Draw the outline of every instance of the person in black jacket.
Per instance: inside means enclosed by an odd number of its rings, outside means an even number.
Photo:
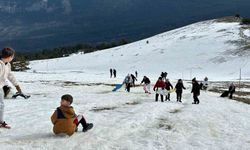
[[[166,100],[170,101],[170,93],[169,93],[171,88],[172,90],[173,88],[173,87],[169,80],[170,79],[166,79],[165,83],[166,87],[165,87],[167,91],[169,91],[167,95],[166,96],[165,101],[168,101]]]
[[[112,78],[113,72],[112,67],[110,70],[110,78]]]
[[[133,79],[132,86],[135,87],[135,81],[137,81],[137,78],[132,74],[131,73],[132,81]]]
[[[116,69],[113,69],[113,75],[115,79],[116,77]]]
[[[182,95],[183,89],[186,89],[183,84],[183,83],[182,79],[179,79],[175,87],[176,89],[177,98],[177,102],[182,102],[181,99],[182,99]]]
[[[136,79],[138,76],[138,72],[136,70],[135,73]]]
[[[192,104],[199,104],[200,100],[199,102],[198,96],[200,95],[200,86],[195,77],[194,79],[193,77],[192,82],[192,89],[191,93],[193,93],[193,97],[194,101]]]
[[[229,98],[232,99],[233,95],[234,92],[235,94],[236,85],[235,87],[234,83],[231,83],[229,87],[229,95],[230,93]]]
[[[141,80],[141,84],[144,83],[143,90],[144,88],[145,93],[149,93],[150,95],[150,83],[151,83],[149,78],[145,76],[144,75],[142,82]]]

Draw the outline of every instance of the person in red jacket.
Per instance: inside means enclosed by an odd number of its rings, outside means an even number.
[[[157,103],[159,95],[160,93],[161,98],[161,102],[165,102],[163,100],[163,92],[165,88],[165,83],[162,79],[162,77],[159,77],[153,89],[155,92],[156,90],[156,95],[155,100]]]

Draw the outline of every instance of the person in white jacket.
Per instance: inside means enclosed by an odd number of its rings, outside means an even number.
[[[13,60],[15,52],[12,48],[4,48],[1,52],[0,69],[0,128],[3,127],[10,128],[4,120],[4,101],[3,103],[4,98],[3,87],[5,84],[6,80],[9,80],[16,88],[18,92],[18,93],[22,93],[22,91],[14,75],[11,71],[11,66],[10,62]]]

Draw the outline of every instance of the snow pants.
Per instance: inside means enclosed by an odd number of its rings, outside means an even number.
[[[165,100],[169,100],[170,102],[170,94],[169,92],[166,96]]]
[[[144,84],[143,88],[145,92],[146,93],[150,93],[150,84]]]
[[[126,88],[127,92],[130,92],[131,83],[126,83]]]
[[[4,101],[3,103],[4,98],[4,94],[2,88],[0,90],[0,122],[1,124],[4,120],[3,121],[4,111]]]
[[[199,102],[200,102],[198,98],[198,94],[193,94],[194,104],[199,104]]]
[[[161,102],[163,102],[163,95],[161,95],[156,93],[155,101],[157,102],[158,100],[159,95],[160,95],[161,99]]]
[[[80,124],[81,124],[83,128],[87,128],[87,123],[84,117],[82,116],[84,115],[79,115],[75,118],[74,123],[78,126]]]
[[[182,96],[182,92],[176,92],[177,96],[177,102],[181,102]]]

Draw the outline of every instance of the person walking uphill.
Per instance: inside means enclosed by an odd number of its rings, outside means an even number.
[[[130,92],[130,87],[132,86],[133,80],[131,76],[131,74],[128,74],[125,78],[123,82],[123,85],[124,83],[127,91],[128,92]]]
[[[132,73],[131,76],[133,81],[132,82],[132,86],[135,87],[135,81],[137,81],[137,79]]]
[[[144,75],[142,82],[141,80],[141,84],[144,83],[143,90],[144,88],[145,93],[147,93],[151,94],[150,91],[150,83],[151,83],[149,78],[145,76]]]
[[[156,91],[155,101],[157,102],[158,100],[159,94],[161,97],[161,102],[165,102],[163,100],[163,95],[165,87],[165,83],[162,79],[162,77],[159,77],[153,89],[155,91]]]
[[[182,95],[183,89],[186,89],[183,84],[183,83],[182,79],[179,79],[175,87],[176,89],[177,98],[177,102],[182,102],[181,99],[182,99]]]
[[[4,98],[4,94],[2,89],[5,84],[6,80],[9,80],[16,88],[19,94],[20,93],[21,95],[22,91],[14,75],[11,71],[11,66],[10,62],[13,60],[15,53],[15,51],[11,48],[4,48],[1,52],[0,69],[0,87],[1,85],[0,94],[0,128],[10,128],[10,127],[4,120],[4,101],[3,103]]]
[[[198,96],[200,95],[200,86],[195,77],[194,79],[193,77],[192,82],[192,89],[191,93],[193,93],[193,97],[194,101],[192,104],[199,104],[200,100],[199,102]]]
[[[77,128],[79,124],[81,124],[83,128],[82,131],[85,132],[93,127],[93,124],[91,123],[87,123],[85,119],[82,115],[76,115],[72,106],[71,105],[73,101],[73,97],[71,95],[67,94],[61,97],[61,106],[57,108],[55,112],[52,114],[51,119],[52,122],[54,126],[53,128],[53,132],[57,135],[58,134],[66,134],[70,136],[74,134],[74,132],[77,132],[78,128]]]
[[[173,87],[169,80],[170,79],[166,79],[165,84],[166,86],[165,87],[167,91],[171,91],[169,90],[174,88]],[[168,92],[166,96],[165,102],[166,101],[168,101],[166,100],[170,101],[170,93]]]

